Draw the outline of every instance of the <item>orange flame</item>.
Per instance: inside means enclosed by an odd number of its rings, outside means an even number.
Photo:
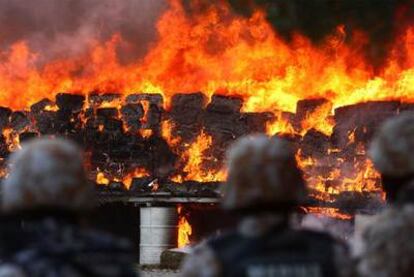
[[[307,131],[313,128],[318,131],[328,136],[332,135],[334,124],[333,120],[329,120],[329,116],[331,115],[332,104],[328,102],[322,105],[312,112],[307,114],[305,119],[301,123],[302,130],[301,131],[301,136],[305,135]]]
[[[135,170],[123,177],[123,179],[122,181],[125,185],[128,190],[131,186],[133,178],[140,178],[144,177],[149,176],[149,175],[148,171],[144,168],[136,168]]]
[[[105,175],[103,172],[98,172],[96,176],[96,183],[100,185],[109,185],[110,181]]]
[[[270,135],[283,134],[294,134],[296,133],[292,125],[287,119],[283,118],[282,114],[283,113],[279,112],[277,113],[277,117],[276,119],[272,121],[267,123],[266,128],[266,133]]]
[[[194,14],[188,14],[179,0],[170,0],[170,6],[157,22],[158,36],[145,56],[126,64],[121,62],[117,54],[118,45],[128,43],[117,33],[105,42],[93,41],[86,52],[76,57],[55,59],[44,65],[38,64],[48,53],[34,53],[26,41],[21,41],[0,52],[0,105],[15,109],[28,109],[30,105],[44,98],[52,99],[60,90],[86,94],[92,91],[103,92],[117,91],[124,96],[133,92],[161,93],[168,107],[172,96],[177,92],[203,91],[208,97],[215,93],[241,96],[244,101],[243,112],[273,112],[278,118],[267,125],[267,134],[284,133],[302,135],[308,130],[313,128],[327,135],[332,133],[331,113],[334,108],[372,100],[390,100],[395,99],[405,102],[414,102],[414,26],[407,26],[400,30],[382,67],[374,69],[363,53],[363,46],[369,42],[367,37],[358,31],[347,34],[344,25],[338,26],[337,30],[318,45],[314,45],[309,39],[299,34],[293,35],[290,42],[283,40],[267,21],[265,11],[257,10],[249,17],[236,16],[224,2]],[[378,175],[368,160],[353,162],[351,170],[341,166],[347,162],[337,158],[338,168],[333,169],[322,177],[315,167],[332,162],[303,157],[298,153],[298,163],[304,170],[315,197],[327,200],[343,191],[360,191],[379,192],[375,180]],[[223,180],[225,174],[221,171],[208,171],[202,167],[213,139],[203,131],[192,145],[186,146],[182,159],[187,162],[184,167],[185,176],[176,176],[177,180],[190,179],[198,181]],[[298,99],[325,98],[329,103],[308,114],[300,123],[301,131],[297,131],[291,123],[282,116],[283,112],[295,112]],[[11,150],[15,150],[19,143],[19,135],[7,128],[3,133]],[[171,126],[163,125],[162,135],[173,146],[179,145],[179,139],[172,137]],[[97,183],[109,183],[108,176],[98,172]],[[102,103],[100,107],[120,107],[120,102]],[[358,155],[366,156],[364,146],[358,146]],[[146,137],[151,135],[153,131],[144,129],[141,134]],[[148,106],[144,103],[144,124]],[[348,138],[353,142],[356,134],[350,133]],[[329,149],[328,154],[335,153],[338,149]],[[53,111],[57,107],[51,106],[44,109]],[[335,180],[338,184],[330,185]]]
[[[206,182],[223,181],[226,175],[224,170],[214,170],[203,167],[203,162],[209,157],[206,157],[205,152],[211,147],[212,143],[212,137],[206,133],[203,129],[196,139],[196,141],[189,146],[185,152],[181,156],[186,162],[185,166],[183,170],[185,176],[178,175],[173,178],[174,181],[179,182],[183,180],[189,180],[201,182]]]
[[[177,211],[179,216],[178,227],[178,237],[177,246],[180,248],[184,247],[190,244],[190,237],[192,234],[192,228],[185,216],[182,212],[182,207],[183,206],[179,205],[177,207]]]
[[[8,145],[8,150],[12,152],[22,148],[21,147],[20,142],[19,133],[14,130],[10,128],[5,128],[2,133],[6,140],[6,144]]]
[[[210,96],[215,92],[243,95],[246,101],[244,111],[294,111],[298,100],[319,97],[327,98],[336,107],[372,100],[387,99],[400,99],[411,102],[414,83],[414,56],[412,48],[414,41],[414,26],[408,26],[396,40],[394,50],[390,52],[386,65],[380,70],[375,72],[360,50],[367,40],[360,32],[345,34],[344,26],[339,26],[336,32],[327,38],[321,46],[315,46],[307,38],[296,34],[290,43],[284,41],[267,22],[265,13],[258,10],[249,18],[235,16],[226,4],[215,6],[200,14],[188,15],[178,0],[170,2],[170,8],[160,18],[157,24],[158,39],[145,57],[127,65],[121,63],[116,52],[117,46],[124,42],[119,34],[104,43],[91,43],[89,52],[76,58],[55,60],[39,68],[35,64],[46,53],[33,53],[25,41],[18,42],[0,54],[2,62],[0,66],[0,104],[14,108],[24,108],[44,97],[50,98],[59,91],[72,91],[82,93],[93,91],[117,91],[121,93],[144,92],[162,92],[169,103],[171,95],[179,91],[203,91]],[[344,35],[350,36],[349,43],[344,43]]]

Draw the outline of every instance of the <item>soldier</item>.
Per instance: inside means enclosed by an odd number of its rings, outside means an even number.
[[[359,276],[366,277],[388,276],[409,277],[413,275],[414,271],[414,241],[413,237],[414,225],[414,205],[406,205],[399,207],[390,207],[374,218],[372,222],[365,228],[362,234],[363,244],[362,250],[358,261],[357,268]]]
[[[341,269],[341,258],[347,262],[347,251],[344,246],[325,233],[301,230],[295,230],[290,226],[289,219],[293,209],[305,199],[306,191],[301,170],[298,168],[293,150],[288,142],[279,138],[269,138],[263,135],[241,138],[228,152],[228,178],[222,202],[224,209],[240,214],[242,218],[236,230],[208,240],[195,248],[193,253],[184,262],[182,269],[183,276],[338,276],[343,273]]]
[[[0,276],[117,276],[136,276],[132,266],[133,258],[129,243],[102,233],[81,228],[79,224],[84,212],[93,207],[94,192],[92,186],[87,180],[83,165],[83,161],[81,153],[77,146],[70,142],[62,139],[37,139],[23,145],[22,149],[12,154],[9,161],[10,169],[9,175],[2,185],[1,203],[4,214],[0,228],[0,258],[3,262],[0,268]]]
[[[381,175],[383,189],[386,193],[387,200],[392,203],[398,199],[398,195],[401,190],[408,189],[408,185],[414,180],[414,113],[404,113],[389,120],[382,126],[372,142],[370,148],[369,153],[374,165]]]

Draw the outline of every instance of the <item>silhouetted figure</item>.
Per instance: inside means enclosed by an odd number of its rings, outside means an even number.
[[[319,232],[293,229],[289,222],[291,212],[306,197],[306,190],[301,170],[297,166],[294,153],[288,141],[278,138],[268,138],[263,135],[241,138],[228,152],[228,178],[222,202],[223,208],[240,214],[242,218],[236,230],[208,240],[195,248],[193,254],[188,257],[184,263],[182,269],[183,276],[339,276],[345,274],[345,265],[348,261],[348,253],[344,246],[329,235]]]
[[[93,187],[87,180],[83,165],[81,151],[73,143],[60,139],[37,139],[23,145],[22,149],[12,154],[9,161],[10,167],[9,175],[2,185],[1,198],[4,215],[0,224],[0,258],[3,262],[0,266],[0,277],[12,276],[135,276],[132,264],[133,258],[129,243],[123,240],[114,238],[106,234],[81,228],[79,224],[83,213],[94,206],[94,194]]]
[[[388,120],[380,129],[372,141],[369,151],[370,158],[381,175],[382,183],[383,188],[386,194],[387,199],[390,203],[407,201],[413,197],[402,196],[398,196],[401,191],[408,191],[408,187],[414,180],[414,114],[407,112]]]

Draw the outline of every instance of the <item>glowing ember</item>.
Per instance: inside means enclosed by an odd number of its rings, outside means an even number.
[[[151,135],[152,137],[153,131],[152,129],[142,129],[141,128],[140,133],[143,138],[149,138]]]
[[[318,216],[322,215],[331,217],[343,220],[349,220],[353,218],[351,215],[342,213],[337,208],[317,207],[309,207],[305,208],[302,208],[308,213],[314,214]]]

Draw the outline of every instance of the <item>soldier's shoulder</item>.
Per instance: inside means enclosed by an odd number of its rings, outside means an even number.
[[[299,229],[301,230],[296,230],[297,233],[307,237],[334,243],[339,241],[337,239],[327,232],[317,231],[318,230],[303,229]]]
[[[233,230],[227,230],[220,234],[211,236],[205,241],[205,245],[210,247],[212,248],[216,248],[220,246],[222,247],[226,247],[233,244],[234,243],[239,241],[243,237],[237,231]]]
[[[78,230],[77,238],[81,240],[87,242],[89,248],[97,248],[101,249],[104,248],[117,250],[124,251],[132,251],[132,246],[130,242],[126,239],[114,236],[108,233],[101,231],[90,229],[84,230]]]

